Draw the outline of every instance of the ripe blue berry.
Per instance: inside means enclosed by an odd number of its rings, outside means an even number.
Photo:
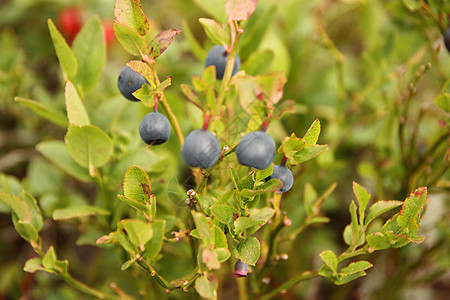
[[[130,68],[129,66],[125,66],[121,71],[118,78],[117,84],[120,91],[124,97],[132,101],[140,101],[139,99],[132,95],[133,93],[141,88],[144,83],[149,83],[144,76]]]
[[[253,131],[243,137],[237,146],[236,151],[237,158],[240,164],[256,168],[257,169],[266,169],[272,162],[274,158],[275,154],[275,144],[273,140],[266,132],[262,131]]]
[[[283,184],[282,189],[281,187],[280,192],[286,192],[290,190],[292,188],[294,180],[292,173],[286,166],[280,165],[277,165],[273,166],[273,172],[269,177],[269,179],[276,178],[280,180]]]
[[[171,130],[169,122],[167,118],[162,114],[157,112],[153,112],[146,115],[142,120],[139,127],[139,132],[141,137],[144,142],[150,145],[158,145],[163,143],[168,140]]]
[[[247,277],[248,271],[249,268],[247,264],[244,263],[240,260],[238,260],[235,264],[234,269],[234,273],[233,275],[237,278],[243,277]]]
[[[225,47],[220,45],[216,45],[211,48],[206,57],[205,66],[206,67],[213,65],[216,69],[216,78],[221,79],[223,78],[227,62],[228,56],[228,52],[226,52]],[[232,73],[232,76],[239,70],[240,66],[240,59],[238,54],[236,54],[235,60]]]
[[[189,133],[185,138],[182,150],[182,154],[183,158],[188,165],[192,167],[199,167],[203,169],[207,169],[214,165],[217,161],[220,154],[220,145],[216,137],[212,133],[207,130],[198,129]]]

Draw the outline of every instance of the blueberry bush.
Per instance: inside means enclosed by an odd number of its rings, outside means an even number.
[[[444,299],[450,291],[448,281],[450,261],[449,186],[450,49],[449,45],[450,3],[444,0],[363,1],[237,0],[142,1],[132,0],[64,2],[49,6],[45,0],[27,1],[6,1],[0,8],[5,18],[0,21],[0,117],[0,299],[286,299]]]

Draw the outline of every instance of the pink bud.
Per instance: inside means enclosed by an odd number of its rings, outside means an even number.
[[[238,260],[235,265],[234,269],[234,273],[233,275],[237,278],[243,277],[247,277],[248,271],[248,265],[244,263],[240,260]]]

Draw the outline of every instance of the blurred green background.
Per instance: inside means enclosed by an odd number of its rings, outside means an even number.
[[[429,0],[429,7],[423,1],[375,0],[259,0],[256,11],[245,25],[239,48],[243,68],[250,73],[252,68],[265,72],[283,71],[288,79],[282,99],[295,99],[296,111],[271,124],[268,131],[278,144],[292,132],[301,137],[317,117],[323,126],[319,144],[329,144],[329,150],[313,160],[292,169],[296,177],[294,188],[284,196],[282,205],[293,222],[292,231],[303,220],[302,195],[306,183],[311,183],[320,195],[335,181],[338,187],[325,202],[323,209],[331,223],[310,228],[294,241],[280,243],[280,251],[289,254],[289,260],[281,262],[272,270],[270,286],[276,286],[302,271],[321,266],[318,254],[325,249],[345,250],[341,232],[350,221],[348,206],[352,199],[352,181],[357,181],[367,188],[375,200],[404,199],[415,187],[428,186],[429,198],[421,231],[426,237],[425,243],[375,253],[366,258],[375,264],[368,275],[344,286],[336,286],[324,279],[316,279],[297,285],[278,299],[447,299],[450,292],[449,197],[449,113],[435,103],[436,98],[450,92],[450,55],[443,43],[443,30],[449,25],[450,3],[444,0]],[[14,101],[15,96],[33,99],[64,111],[64,81],[47,27],[47,19],[51,18],[57,26],[61,12],[68,7],[78,7],[82,12],[82,21],[97,13],[105,22],[113,22],[114,0],[55,1],[43,0],[1,0],[0,5],[0,152],[0,191],[15,193],[25,189],[36,197],[47,219],[43,232],[44,240],[55,245],[61,258],[70,260],[74,276],[95,286],[115,280],[129,293],[139,291],[144,299],[197,297],[194,292],[184,293],[177,291],[167,295],[136,269],[131,274],[119,271],[124,254],[118,250],[104,250],[80,241],[80,233],[90,233],[90,222],[56,222],[51,219],[53,209],[76,203],[90,203],[96,196],[95,185],[71,177],[45,159],[34,147],[42,141],[64,138],[65,130],[39,117],[23,104]],[[197,18],[208,17],[222,22],[226,19],[219,0],[172,0],[156,1],[142,0],[143,9],[150,20],[150,37],[167,28],[182,29],[182,33],[158,60],[157,67],[160,77],[172,76],[172,84],[166,95],[174,110],[185,134],[201,125],[201,113],[185,100],[179,84],[190,83],[193,75],[201,75],[204,68],[203,59],[211,46]],[[141,146],[136,127],[147,110],[123,99],[116,86],[117,77],[124,64],[131,59],[118,42],[113,41],[107,50],[107,61],[101,81],[85,98],[85,104],[93,117],[93,123],[111,133],[118,154]],[[0,205],[0,299],[82,299],[86,297],[53,276],[42,272],[27,274],[21,269],[33,250],[15,231],[7,209]],[[157,152],[168,160],[154,162],[155,168],[151,176],[156,194],[158,182],[169,192],[159,198],[163,211],[174,210],[183,215],[183,205],[170,195],[172,181],[189,182],[189,170],[180,159],[177,142],[174,137]],[[183,246],[170,245],[159,267],[170,279],[185,273],[192,267],[181,263],[178,253],[184,251]],[[225,266],[220,274],[219,299],[233,299],[237,292],[235,283]],[[267,59],[254,67],[251,54],[267,51]],[[118,188],[124,172],[118,167],[116,179]]]

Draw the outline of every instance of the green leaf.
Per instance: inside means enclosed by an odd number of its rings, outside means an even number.
[[[278,150],[279,153],[284,153],[287,158],[294,163],[295,161],[296,163],[295,155],[305,147],[305,143],[303,139],[299,138],[293,133],[283,141]]]
[[[214,20],[212,19],[204,18],[200,18],[199,21],[203,27],[207,36],[213,43],[214,44],[226,46],[229,44],[229,35],[226,29],[220,24]]]
[[[255,181],[258,182],[265,181],[271,174],[272,176],[273,171],[273,167],[271,164],[269,167],[263,170],[257,170],[256,172],[256,176]]]
[[[132,166],[128,168],[125,174],[123,185],[124,193],[125,197],[135,200],[144,204],[149,203],[151,192],[151,182],[149,177],[147,173],[141,168],[137,166]]]
[[[254,237],[249,237],[239,243],[236,248],[238,255],[237,259],[238,258],[243,262],[249,265],[255,265],[260,255],[260,243],[258,239]]]
[[[138,256],[135,256],[135,257],[129,260],[122,264],[121,269],[121,271],[127,270],[138,258]]]
[[[46,104],[31,100],[32,99],[27,99],[19,97],[15,97],[14,100],[27,106],[34,112],[40,116],[54,123],[63,127],[67,127],[68,125],[67,117],[61,112],[56,110],[53,106],[46,105]]]
[[[305,143],[305,147],[315,146],[318,140],[321,129],[321,125],[319,120],[317,118],[311,125],[310,127],[304,136],[303,139]]]
[[[42,259],[42,265],[46,268],[52,270],[56,269],[55,268],[55,264],[57,260],[56,254],[54,249],[52,244]]]
[[[403,201],[392,200],[384,201],[386,200],[381,200],[374,203],[369,207],[369,211],[366,217],[365,221],[365,225],[369,224],[370,223],[376,218],[382,214],[388,211],[396,208],[402,205]]]
[[[202,101],[198,94],[197,94],[193,88],[185,84],[181,84],[181,89],[184,94],[191,102],[195,103],[200,106],[202,106]]]
[[[86,182],[90,181],[90,177],[88,171],[75,162],[70,155],[65,144],[61,141],[54,140],[56,141],[47,141],[39,143],[35,148],[45,157],[61,169],[77,179]]]
[[[294,157],[293,162],[297,164],[307,161],[317,156],[328,149],[328,145],[313,145],[315,146],[308,147],[301,150],[296,153]]]
[[[143,203],[127,197],[122,195],[117,195],[117,198],[126,204],[130,206],[143,213],[146,218],[150,219],[150,217],[152,214],[151,210],[147,205]]]
[[[358,202],[359,215],[360,219],[359,221],[361,225],[362,224],[364,223],[365,211],[371,196],[364,187],[353,181],[353,190]]]
[[[48,19],[48,25],[50,33],[59,62],[64,73],[66,74],[67,78],[72,79],[76,75],[78,68],[78,63],[76,58],[72,50],[67,43],[64,38],[57,29],[51,19]]]
[[[100,78],[106,61],[106,48],[103,27],[98,16],[94,16],[86,22],[74,40],[72,45],[72,49],[78,61],[78,71],[74,80],[74,82],[77,86],[80,84],[83,92],[87,92],[93,89]]]
[[[86,205],[77,205],[68,207],[65,208],[55,209],[53,213],[53,219],[57,221],[61,220],[65,220],[75,218],[98,215],[109,215],[110,213],[109,211],[99,207]]]
[[[241,21],[246,20],[249,18],[256,8],[257,4],[257,0],[225,0],[225,7],[229,20]]]
[[[149,43],[150,55],[153,59],[157,58],[158,57],[169,47],[172,42],[174,37],[179,34],[181,33],[181,31],[176,29],[170,29],[164,31],[160,33]]]
[[[205,84],[205,85],[213,90],[215,89],[216,77],[216,71],[214,66],[207,66],[203,72],[201,79]]]
[[[149,29],[149,23],[142,9],[141,4],[139,0],[116,0],[115,3],[114,12],[115,20],[124,24],[131,28],[143,36],[146,35]]]
[[[279,190],[282,186],[282,182],[278,179],[273,178],[262,184],[255,188],[257,188],[258,189],[251,190],[247,189],[243,189],[240,193],[241,197],[251,198],[257,195],[263,194],[269,192],[274,192]]]
[[[228,224],[228,225],[232,226],[234,222],[234,221],[238,216],[238,212],[234,207],[227,205],[223,204],[219,204],[211,207],[211,211],[216,218],[222,223]]]
[[[447,113],[450,113],[450,93],[444,93],[446,94],[439,95],[435,100],[436,105],[442,109]]]
[[[421,1],[419,0],[403,0],[403,4],[406,6],[409,11],[413,12],[419,9],[420,9],[421,5]]]
[[[153,231],[152,237],[148,243],[147,242],[145,253],[144,251],[143,257],[147,257],[151,260],[156,260],[160,251],[162,247],[164,236],[166,221],[164,220],[156,220],[151,223],[152,225],[152,233]]]
[[[130,27],[124,24],[114,20],[113,28],[117,39],[126,51],[135,56],[145,55],[149,53],[149,49],[147,43],[139,33]]]
[[[0,193],[0,200],[10,207],[13,213],[17,216],[18,220],[22,220],[31,222],[31,210],[23,200],[15,196],[5,193]]]
[[[213,275],[209,277],[206,274],[202,276],[197,278],[195,282],[195,289],[200,296],[204,299],[208,299],[212,300],[217,299],[217,293],[218,283],[217,278]]]
[[[415,235],[419,230],[420,218],[420,213],[424,207],[427,196],[427,187],[422,187],[415,190],[405,201],[398,215],[397,221],[398,225],[405,229],[407,234],[411,234]]]
[[[370,262],[366,261],[357,261],[359,262],[354,262],[350,264],[346,267],[341,270],[337,279],[333,280],[335,284],[340,285],[345,284],[358,278],[362,276],[366,275],[365,270],[372,267],[373,266]]]
[[[389,239],[384,235],[380,232],[377,232],[367,235],[366,239],[368,244],[369,244],[369,252],[371,252],[377,250],[381,250],[388,249],[391,245]]]
[[[20,195],[21,198],[5,193],[0,193],[0,200],[12,209],[11,215],[14,226],[16,230],[23,238],[29,242],[39,243],[38,227],[42,227],[40,216],[32,216],[32,210],[36,210],[34,208],[29,206],[28,201],[34,201],[34,199],[23,200],[22,197],[27,197],[23,194]]]
[[[341,273],[345,274],[343,275],[348,275],[358,273],[373,267],[372,263],[371,263],[367,261],[356,261],[358,262],[353,262],[348,265],[348,266],[341,269]]]
[[[217,226],[218,225],[212,225],[210,231],[210,235],[212,239],[212,245],[213,243],[215,249],[220,248],[228,248],[227,240],[225,234],[222,229]]]
[[[118,222],[118,230],[125,231],[132,245],[139,249],[142,253],[145,249],[145,246],[149,241],[152,237],[153,232],[152,229],[152,224],[140,220],[130,219],[126,219]]]
[[[197,231],[205,246],[209,246],[211,242],[211,232],[210,225],[208,221],[208,220],[203,213],[193,211],[192,214],[193,218]]]
[[[336,255],[330,250],[326,250],[322,252],[319,255],[323,262],[335,273],[337,272],[338,260]]]
[[[217,255],[217,257],[220,263],[224,262],[230,258],[231,256],[231,254],[228,248],[215,248],[214,251]]]
[[[67,133],[65,137],[65,142],[69,153],[74,160],[83,167],[91,169],[92,167],[96,168],[104,165],[109,161],[113,151],[113,145],[112,141],[108,135],[98,127],[92,125],[79,127],[79,126],[70,125]]]
[[[229,171],[230,169],[231,178],[237,190],[240,191],[242,190],[242,184],[238,174],[234,168],[230,167]]]
[[[254,208],[250,210],[249,211],[249,215],[252,219],[257,221],[261,221],[265,223],[269,221],[273,216],[275,214],[275,210],[269,207],[265,207],[261,208]]]
[[[239,235],[241,233],[245,230],[254,226],[261,226],[265,223],[264,222],[251,219],[252,218],[243,217],[239,217],[234,223],[235,229],[235,233]]]
[[[351,225],[347,225],[344,230],[343,235],[344,242],[348,245],[351,245],[353,241],[354,237],[354,234]]]
[[[35,273],[36,271],[43,270],[42,262],[41,258],[37,257],[33,257],[35,258],[31,258],[26,261],[24,266],[23,269],[26,272],[31,273]]]
[[[89,118],[83,103],[77,92],[75,86],[69,81],[67,80],[65,90],[65,100],[68,119],[70,124],[80,126],[90,125]]]
[[[19,197],[26,205],[30,211],[31,213],[31,219],[30,221],[33,226],[36,230],[38,232],[42,229],[43,223],[43,218],[40,210],[37,203],[36,199],[34,198],[30,195],[23,191],[23,192],[20,193]]]

